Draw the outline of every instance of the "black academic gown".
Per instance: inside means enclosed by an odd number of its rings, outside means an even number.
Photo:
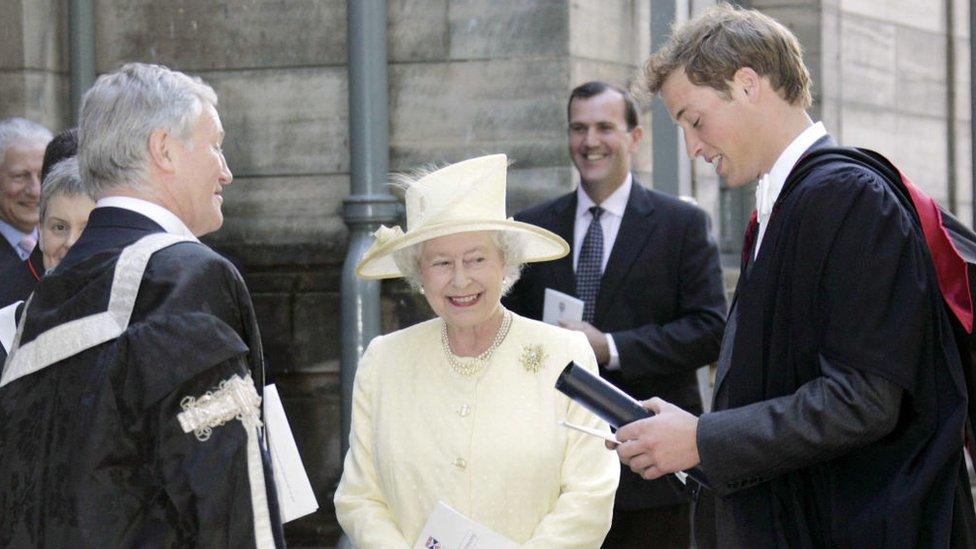
[[[921,229],[877,174],[844,161],[823,164],[800,178],[791,173],[777,201],[757,258],[743,273],[734,300],[715,389],[715,411],[700,418],[698,441],[703,469],[715,492],[715,540],[720,547],[947,547],[959,541],[960,516],[972,513],[970,502],[964,501],[963,428],[966,416],[965,387],[956,346]],[[857,434],[829,427],[838,424],[858,425],[858,417],[842,417],[819,406],[818,392],[829,369],[841,386],[862,387],[870,380],[896,385],[902,392],[900,412],[891,430],[859,440]],[[828,137],[817,144],[833,145]]]
[[[152,255],[142,280],[128,326],[119,337],[80,352],[0,388],[0,547],[254,547],[254,514],[246,460],[247,434],[240,421],[233,420],[214,428],[208,441],[182,431],[178,418],[184,397],[200,397],[234,375],[251,375],[260,393],[264,379],[260,340],[249,294],[240,276],[229,262],[198,242],[175,244]],[[55,271],[45,276],[27,307],[21,348],[52,327],[105,310],[116,262],[123,248],[149,234],[163,232],[157,224],[139,214],[118,208],[97,208],[92,212],[86,231]],[[284,545],[266,453],[261,454],[275,544]]]

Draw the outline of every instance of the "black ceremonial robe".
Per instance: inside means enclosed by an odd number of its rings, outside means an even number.
[[[128,322],[118,336],[75,353],[0,387],[0,547],[255,547],[257,538],[283,545],[267,453],[262,450],[248,469],[248,433],[240,420],[232,419],[206,433],[184,432],[178,419],[189,397],[198,399],[233,376],[252,377],[258,391],[264,386],[261,345],[249,294],[240,276],[230,263],[198,242],[182,242],[163,248],[149,257]],[[55,271],[44,278],[26,309],[22,338],[5,365],[6,372],[35,339],[54,333],[48,345],[34,348],[41,354],[91,334],[77,326],[58,334],[50,329],[106,311],[122,248],[162,229],[140,214],[117,208],[96,208],[92,213],[86,231]],[[254,523],[270,526],[257,537]],[[261,491],[249,479],[264,479]]]
[[[722,547],[948,547],[951,543],[971,545],[973,540],[958,536],[959,528],[972,513],[962,455],[966,397],[960,361],[924,238],[917,223],[876,173],[848,162],[829,162],[798,176],[795,167],[777,201],[757,257],[742,274],[730,315],[726,369],[720,367],[715,390],[715,411],[700,418],[698,440],[703,469],[715,490],[716,544]],[[896,424],[880,438],[864,440],[819,421],[830,416],[832,425],[858,425],[857,417],[840,418],[835,410],[824,410],[818,393],[827,371],[840,373],[838,386],[863,386],[861,379],[877,378],[901,388],[902,399]]]

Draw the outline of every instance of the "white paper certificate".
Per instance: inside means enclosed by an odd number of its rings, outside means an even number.
[[[318,505],[300,456],[275,385],[265,386],[263,406],[274,478],[282,523],[286,523],[318,510]]]
[[[440,500],[430,515],[424,527],[413,546],[414,549],[517,549],[519,544],[458,512]]]
[[[550,288],[546,288],[544,294],[543,322],[558,326],[561,320],[570,321],[581,321],[584,308],[584,302],[577,298]]]

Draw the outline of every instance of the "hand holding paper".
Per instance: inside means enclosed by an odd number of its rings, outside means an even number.
[[[655,479],[672,472],[684,483],[687,477],[683,470],[693,470],[700,462],[696,443],[697,417],[667,402],[655,397],[646,403],[653,413],[651,417],[622,426],[617,432],[618,439],[622,441],[616,449],[621,462],[646,479]]]
[[[550,288],[546,288],[544,293],[543,322],[554,325],[559,326],[561,321],[572,321],[576,322],[581,321],[584,307],[584,302],[577,298]]]
[[[557,379],[556,388],[613,426],[619,428],[616,436],[619,441],[617,451],[623,463],[642,476],[647,468],[656,463],[651,456],[645,456],[637,461],[637,465],[644,469],[638,470],[629,462],[640,453],[636,448],[638,436],[633,434],[638,427],[646,427],[648,418],[654,415],[639,402],[605,380],[570,362]],[[674,489],[681,491],[688,475],[682,471],[683,467],[674,471],[679,483],[674,481]],[[656,478],[666,474],[657,470],[652,470],[646,478]],[[672,409],[688,414],[681,409],[653,398],[669,406],[668,413],[673,413]],[[626,461],[621,449],[626,446]],[[704,479],[692,475],[703,484]],[[697,459],[688,469],[699,463]],[[697,418],[691,416],[694,420],[697,426]]]

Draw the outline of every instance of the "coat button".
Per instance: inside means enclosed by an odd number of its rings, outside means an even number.
[[[467,464],[465,459],[460,457],[458,457],[454,462],[454,466],[460,471],[464,471],[466,468]]]
[[[463,404],[458,408],[457,413],[458,415],[462,417],[466,417],[470,415],[471,411],[471,407],[467,404]]]

